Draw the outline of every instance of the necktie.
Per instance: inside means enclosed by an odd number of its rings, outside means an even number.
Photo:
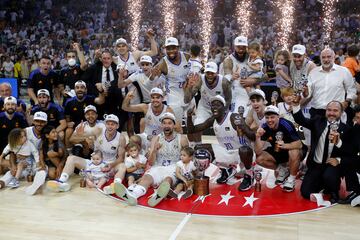
[[[330,126],[328,126],[327,129],[327,133],[325,137],[325,141],[324,146],[323,155],[322,162],[323,164],[326,163],[326,162],[328,158],[329,142],[329,136],[330,130]]]
[[[110,80],[110,70],[108,69],[106,69],[106,80],[109,84]]]

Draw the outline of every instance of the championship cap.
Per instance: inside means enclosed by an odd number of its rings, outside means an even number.
[[[4,99],[4,104],[11,103],[17,104],[17,99],[15,97],[11,96],[7,97]]]
[[[226,101],[225,100],[222,96],[218,95],[215,96],[211,98],[211,102],[215,101],[219,101],[223,103],[224,107],[226,105]]]
[[[75,87],[78,86],[82,86],[86,87],[86,83],[84,81],[80,80],[79,80],[75,83]]]
[[[38,120],[47,122],[48,118],[47,120],[47,114],[45,112],[39,111],[40,112],[36,112],[34,115],[33,120]]]
[[[116,40],[115,44],[116,46],[120,44],[124,44],[127,45],[127,43],[126,39],[122,38],[120,38]]]
[[[119,120],[117,116],[113,114],[108,114],[110,115],[104,115],[104,119],[105,123],[109,121],[112,121],[117,123],[118,124],[119,124]]]
[[[178,40],[177,39],[173,37],[170,37],[166,39],[165,43],[165,47],[172,46],[179,46]]]
[[[149,56],[145,55],[141,57],[140,60],[140,64],[142,62],[146,62],[152,64],[152,58]]]
[[[264,111],[265,114],[269,114],[270,113],[280,115],[280,111],[279,110],[276,106],[270,105],[266,107]]]
[[[249,93],[249,98],[251,98],[253,96],[259,96],[263,98],[263,100],[266,100],[265,94],[262,90],[258,89],[256,89],[252,91]]]
[[[295,44],[292,48],[292,54],[297,54],[304,55],[306,53],[306,49],[304,45],[298,44],[296,46]]]
[[[234,42],[234,46],[248,46],[248,42],[247,37],[243,36],[239,36],[235,38]]]
[[[91,110],[92,111],[97,112],[97,111],[96,107],[92,105],[89,105],[85,107],[84,112],[85,113]]]
[[[169,112],[165,112],[160,118],[160,122],[161,122],[165,119],[169,119],[173,121],[175,125],[176,120],[175,116],[173,116],[175,115]]]
[[[38,89],[37,96],[39,96],[40,94],[44,94],[49,97],[50,97],[50,94],[48,90],[46,89],[40,89],[39,91]]]
[[[158,94],[162,96],[163,96],[163,92],[162,89],[155,87],[156,88],[152,88],[150,92],[150,96],[154,94]]]
[[[217,73],[218,69],[218,67],[216,63],[214,62],[208,62],[207,64],[206,62],[205,68],[205,72],[208,72]]]

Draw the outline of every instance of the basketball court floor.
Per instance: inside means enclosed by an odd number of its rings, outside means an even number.
[[[149,194],[139,201],[140,205],[135,207],[128,206],[118,199],[104,195],[98,190],[79,187],[79,176],[71,178],[72,188],[70,192],[62,193],[51,193],[44,189],[34,196],[25,196],[25,187],[30,184],[22,180],[20,188],[0,190],[0,239],[134,239],[208,239],[289,239],[313,239],[320,240],[347,239],[360,239],[359,233],[360,219],[360,207],[354,207],[337,205],[326,208],[319,208],[316,203],[304,200],[300,196],[298,191],[299,183],[296,192],[290,193],[285,193],[278,187],[270,189],[264,177],[261,193],[250,191],[243,193],[236,191],[237,183],[220,187],[212,187],[210,196],[199,198],[193,195],[191,199],[181,200],[174,199],[162,201],[156,209],[147,207],[146,202]],[[214,137],[206,138],[206,142],[215,142]]]

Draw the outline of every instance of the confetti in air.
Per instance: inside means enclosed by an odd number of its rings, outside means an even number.
[[[279,9],[281,16],[281,17],[278,24],[279,24],[280,30],[277,37],[278,37],[278,42],[283,49],[288,49],[290,43],[289,42],[289,37],[291,36],[293,23],[294,19],[293,12],[294,14],[294,0],[289,0],[281,1],[283,0],[278,0],[275,4],[275,6]]]
[[[251,0],[239,0],[237,3],[236,9],[236,13],[237,23],[240,28],[240,35],[248,37],[247,36],[249,35],[250,23],[250,14]]]
[[[335,10],[336,12],[335,6],[338,1],[339,0],[324,0],[323,3],[322,9],[323,11],[323,26],[325,35],[324,38],[324,42],[326,43],[330,41],[331,39],[331,35],[334,22],[335,14]]]
[[[209,52],[210,44],[211,33],[213,28],[213,8],[214,8],[212,0],[197,0],[195,1],[198,7],[198,12],[200,20],[200,27],[199,25],[201,40],[205,57],[206,59],[207,57]]]
[[[175,16],[175,1],[171,0],[163,0],[161,1],[162,11],[162,15],[164,18],[164,22],[165,38],[167,38],[173,36],[175,27],[174,14]]]
[[[138,48],[139,38],[140,26],[139,26],[141,18],[141,14],[143,2],[143,0],[128,0],[128,13],[131,19],[130,27],[129,30],[131,39],[131,43],[134,50],[136,50]]]

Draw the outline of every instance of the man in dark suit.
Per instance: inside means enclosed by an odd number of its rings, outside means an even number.
[[[353,206],[360,204],[360,188],[359,179],[356,173],[360,173],[360,111],[360,104],[354,108],[355,115],[355,119],[354,124],[349,132],[344,137],[344,143],[342,147],[344,154],[342,158],[341,166],[342,174],[345,178],[346,186],[347,191],[350,192],[346,198],[339,201],[340,204],[350,204]]]
[[[337,101],[332,101],[327,104],[325,116],[316,116],[312,119],[308,119],[304,117],[297,100],[293,107],[293,116],[296,123],[311,130],[311,146],[307,161],[308,170],[304,177],[301,188],[301,193],[303,197],[309,199],[311,193],[317,193],[323,189],[324,189],[326,193],[330,193],[331,197],[330,199],[331,203],[337,203],[339,199],[339,193],[341,178],[341,170],[340,166],[341,158],[341,149],[343,136],[350,128],[339,120],[343,111],[343,107],[341,103]]]

